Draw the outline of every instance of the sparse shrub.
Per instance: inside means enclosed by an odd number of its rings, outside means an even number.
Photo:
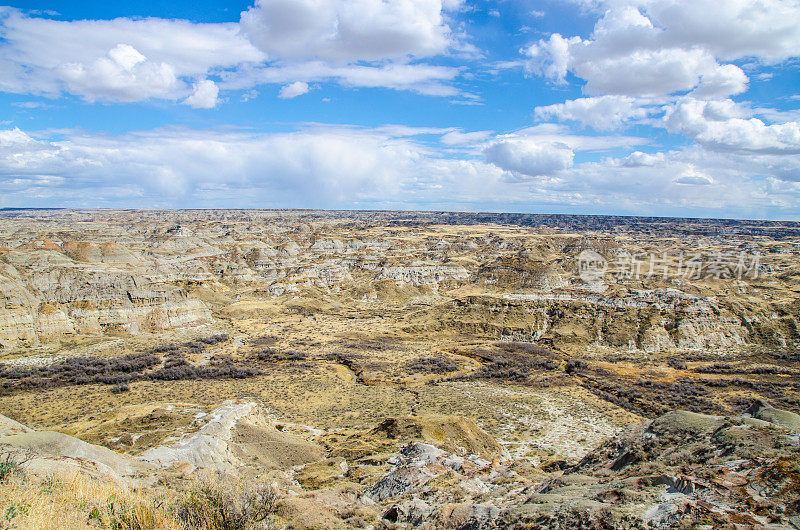
[[[195,341],[189,341],[184,344],[184,349],[189,353],[200,353],[205,349],[205,344],[201,342]]]
[[[58,362],[45,366],[26,368],[12,368],[0,372],[0,378],[17,382],[4,388],[10,389],[16,388],[47,388],[70,385],[79,385],[96,383],[107,384],[117,384],[133,380],[144,370],[161,363],[161,359],[154,354],[146,352],[115,357],[80,356],[68,358]]]
[[[674,357],[668,358],[667,364],[672,368],[676,370],[685,370],[687,366],[685,361],[682,359]]]
[[[206,337],[198,338],[197,341],[207,345],[212,345],[227,341],[229,337],[227,334],[216,334]]]
[[[396,340],[390,337],[376,337],[378,338],[364,339],[346,344],[347,349],[366,350],[375,350],[382,351],[396,349]]]
[[[675,409],[711,414],[724,413],[723,409],[708,397],[707,381],[683,378],[673,382],[656,381],[645,379],[632,380],[613,374],[609,374],[600,378],[591,376],[588,377],[580,384],[600,397],[625,409],[647,417],[653,417]],[[728,381],[721,383],[727,385]]]
[[[425,356],[416,358],[405,363],[405,370],[411,373],[423,373],[442,374],[456,371],[459,369],[459,365],[448,357],[440,355],[438,356]]]
[[[8,451],[0,452],[0,483],[4,482],[14,475],[20,476],[23,473],[20,466]]]
[[[257,522],[262,528],[267,527],[265,523],[269,516],[275,512],[278,495],[274,488],[265,484],[240,484],[211,477],[198,483],[178,507],[178,518],[190,528],[203,528],[211,530],[242,530],[254,527]]]
[[[474,349],[470,355],[486,362],[477,370],[470,374],[463,374],[454,378],[461,380],[490,379],[501,379],[522,382],[527,381],[532,374],[539,370],[556,370],[559,366],[559,362],[554,357],[529,354],[534,350],[526,347],[522,347],[522,354],[516,346],[512,346],[500,352],[484,349]],[[501,344],[529,344],[527,343],[497,343]]]
[[[179,346],[173,343],[168,343],[170,344],[161,345],[151,348],[149,351],[153,353],[165,353],[178,350]]]
[[[495,346],[508,352],[514,352],[523,353],[531,355],[550,356],[554,356],[556,353],[544,347],[534,343],[514,341],[507,342],[503,341],[499,341],[494,344]]]
[[[189,363],[183,354],[178,352],[170,354],[164,361],[163,366],[165,368],[173,368],[188,365]]]
[[[147,375],[149,379],[154,380],[171,381],[180,380],[199,379],[199,369],[196,367],[187,363],[182,365],[174,366],[168,368],[164,367],[148,374]]]
[[[15,390],[52,388],[73,385],[99,384],[114,385],[119,390],[131,382],[139,380],[165,380],[245,378],[261,374],[259,369],[238,364],[233,358],[227,355],[215,355],[208,366],[196,366],[189,363],[180,351],[170,350],[169,355],[161,367],[155,368],[163,363],[161,358],[149,352],[132,354],[116,357],[104,357],[88,356],[72,357],[50,365],[30,368],[12,367],[0,371],[0,393],[6,394]]]
[[[260,375],[261,371],[256,368],[237,365],[229,356],[221,356],[215,362],[207,366],[198,366],[187,364],[169,367],[165,367],[147,374],[147,377],[152,380],[162,380],[167,381],[201,379],[240,379]]]
[[[232,356],[228,354],[216,354],[209,357],[209,362],[216,365],[221,364],[229,364],[235,362]]]
[[[130,388],[127,382],[122,382],[124,383],[119,383],[114,385],[111,389],[112,394],[117,394],[124,393],[130,391]]]
[[[249,339],[249,344],[253,346],[270,346],[274,345],[277,341],[277,337],[270,335],[262,335]]]
[[[760,375],[785,373],[787,371],[775,366],[757,366],[747,370],[747,373],[756,375]]]
[[[572,374],[583,370],[588,367],[588,363],[581,359],[571,359],[567,361],[565,368],[565,372],[568,374]]]
[[[255,356],[260,360],[269,362],[288,361],[296,361],[307,360],[307,353],[294,350],[279,351],[275,349],[267,347],[267,348],[262,349],[255,352]]]
[[[112,496],[108,501],[103,511],[95,507],[89,512],[88,520],[95,523],[104,528],[109,528],[113,530],[149,530],[161,527],[162,517],[154,508],[143,503],[131,503],[124,499],[118,499]]]
[[[715,363],[705,366],[701,366],[693,368],[692,371],[699,373],[707,373],[714,374],[729,373],[734,370],[731,365],[727,363]]]

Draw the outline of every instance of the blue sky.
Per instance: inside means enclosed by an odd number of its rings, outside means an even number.
[[[535,0],[260,0],[254,2],[18,2],[0,11],[0,207],[295,207],[425,209],[799,219],[800,207],[800,4],[795,0]]]

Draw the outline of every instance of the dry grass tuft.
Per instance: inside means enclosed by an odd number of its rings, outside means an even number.
[[[41,530],[71,528],[110,528],[116,530],[169,530],[182,528],[178,520],[165,509],[165,500],[142,492],[117,485],[88,479],[77,475],[74,479],[67,481],[49,478],[43,480],[27,479],[18,472],[5,481],[0,489],[0,528],[31,529]]]
[[[104,528],[114,530],[168,530],[191,529],[214,530],[244,530],[273,528],[272,520],[277,510],[278,493],[274,488],[262,483],[248,483],[217,477],[199,479],[184,493],[168,491],[158,494],[145,488],[131,488],[78,476],[70,480],[28,478],[17,471],[7,476],[0,486],[0,529],[39,530],[71,528]]]

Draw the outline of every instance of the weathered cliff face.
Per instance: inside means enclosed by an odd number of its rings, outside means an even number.
[[[340,303],[428,304],[408,314],[401,328],[428,332],[445,331],[549,342],[575,348],[607,347],[648,352],[740,348],[754,345],[793,349],[799,345],[798,312],[794,287],[800,279],[796,249],[789,241],[772,241],[768,236],[731,238],[721,234],[678,238],[667,228],[587,235],[560,228],[525,229],[512,227],[425,225],[393,226],[381,222],[357,221],[321,215],[306,223],[286,214],[263,212],[230,212],[219,218],[215,212],[174,212],[157,217],[141,212],[95,215],[90,222],[68,211],[27,224],[23,218],[0,221],[0,344],[30,344],[68,334],[118,332],[141,333],[198,326],[214,322],[212,300],[259,299],[323,298]],[[628,256],[689,256],[696,252],[762,253],[759,278],[666,278],[647,270],[646,258],[641,275],[622,274],[612,265]],[[610,263],[609,275],[590,283],[579,277],[578,256],[583,251],[596,252]]]
[[[464,268],[458,265],[416,262],[405,265],[384,265],[376,276],[375,280],[382,280],[386,279],[394,281],[416,285],[433,284],[449,280],[466,280],[470,277],[470,273]]]
[[[212,321],[211,309],[199,300],[189,298],[181,282],[214,280],[210,274],[198,274],[196,267],[168,267],[136,259],[129,263],[118,261],[102,263],[111,254],[99,251],[109,245],[84,245],[82,258],[93,263],[75,261],[66,254],[75,254],[75,245],[65,244],[65,254],[55,250],[38,250],[27,252],[23,249],[3,252],[5,262],[0,277],[0,295],[4,304],[0,311],[0,342],[6,346],[30,345],[72,334],[97,334],[109,331],[127,331],[133,334],[204,325]],[[115,249],[115,255],[130,255]]]
[[[783,347],[798,340],[793,318],[782,322],[770,315],[768,310],[753,311],[720,303],[716,300],[696,298],[691,304],[675,304],[670,302],[672,297],[662,298],[638,294],[627,297],[608,297],[574,293],[542,293],[534,295],[470,296],[457,299],[434,308],[419,311],[410,317],[406,329],[413,331],[454,331],[458,333],[484,335],[509,340],[542,341],[569,349],[613,348],[623,350],[637,350],[650,353],[677,351],[709,350],[718,351],[740,349],[750,346]]]

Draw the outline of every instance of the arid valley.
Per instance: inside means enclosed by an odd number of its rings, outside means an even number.
[[[0,489],[0,528],[55,526],[123,528],[721,528],[797,528],[800,523],[800,415],[800,223],[653,218],[491,214],[226,210],[157,211],[5,210],[0,216],[0,450],[5,483]]]

